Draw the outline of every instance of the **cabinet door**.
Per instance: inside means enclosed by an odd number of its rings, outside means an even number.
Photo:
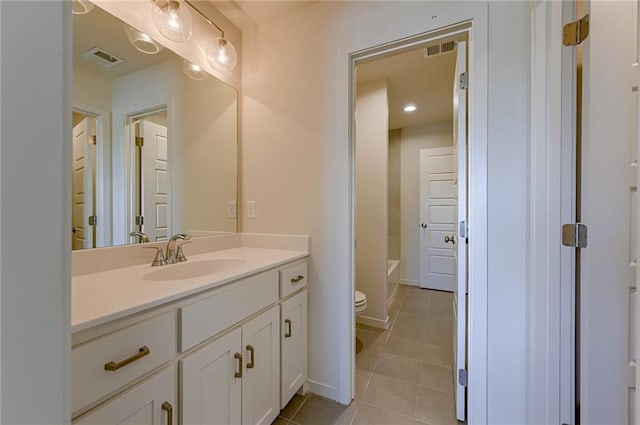
[[[242,326],[242,334],[245,363],[245,368],[242,385],[242,423],[246,425],[271,424],[276,418],[279,412],[280,347],[279,340],[279,307],[276,306],[248,322]]]
[[[170,425],[176,423],[176,399],[175,368],[171,367],[127,391],[101,407],[79,418],[74,425],[104,425],[108,424],[153,425]]]
[[[180,361],[181,375],[181,421],[183,425],[219,424],[232,425],[241,423],[242,362],[241,329],[237,328]]]
[[[281,386],[281,408],[284,408],[290,400],[307,379],[307,341],[308,337],[307,324],[307,289],[280,304],[281,306],[282,320],[281,327],[281,351],[282,355]]]

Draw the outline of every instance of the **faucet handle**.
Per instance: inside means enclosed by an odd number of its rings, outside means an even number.
[[[177,249],[176,256],[176,262],[184,262],[188,260],[184,254],[182,246],[185,244],[191,243],[191,240],[185,239],[185,241],[179,244]]]
[[[143,249],[157,249],[156,254],[151,266],[163,266],[169,263],[166,260],[161,247],[151,246],[143,246]]]

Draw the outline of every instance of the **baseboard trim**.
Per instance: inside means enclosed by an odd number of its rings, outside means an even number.
[[[384,320],[361,315],[356,318],[356,322],[362,324],[366,325],[385,330],[388,329],[389,323],[389,317],[387,316]]]
[[[337,401],[338,399],[338,393],[336,388],[332,386],[328,385],[312,380],[308,379],[306,382],[306,389],[307,391],[321,396],[332,400]]]
[[[401,284],[412,286],[420,286],[418,281],[405,279],[402,279],[398,282]]]

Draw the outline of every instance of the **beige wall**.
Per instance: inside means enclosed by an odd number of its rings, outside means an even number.
[[[400,260],[401,256],[401,158],[401,130],[397,129],[389,131],[388,164],[388,230],[388,259],[396,260]]]
[[[358,85],[356,90],[355,193],[356,277],[356,289],[367,295],[367,310],[361,313],[359,320],[371,325],[387,328],[387,308],[386,304],[387,278],[387,223],[388,109],[387,84],[385,80]]]
[[[73,101],[105,110],[110,111],[112,107],[112,85],[110,80],[79,67],[73,66]]]
[[[242,218],[241,229],[247,232],[299,233],[311,235],[309,314],[309,377],[312,390],[345,401],[349,384],[348,366],[340,360],[353,343],[346,328],[350,320],[349,261],[350,250],[349,223],[350,200],[349,147],[349,53],[372,47],[468,19],[481,24],[474,32],[474,47],[488,43],[487,50],[472,55],[471,64],[488,68],[486,113],[488,118],[486,136],[488,163],[488,218],[477,226],[488,229],[487,297],[489,334],[486,347],[487,359],[473,359],[484,364],[489,374],[486,400],[481,395],[470,404],[487,412],[483,420],[492,423],[524,423],[526,355],[526,293],[527,166],[531,4],[526,2],[384,2],[318,2],[244,33],[241,164],[242,199],[257,201],[257,219]],[[481,83],[470,73],[471,84]]]
[[[453,146],[453,124],[451,120],[446,122],[403,128],[401,136],[401,153],[402,163],[401,178],[402,182],[401,193],[401,209],[402,213],[401,236],[402,241],[401,250],[401,282],[406,284],[419,285],[420,267],[419,257],[420,251],[420,233],[419,229],[420,219],[420,186],[419,182],[420,162],[420,149]]]

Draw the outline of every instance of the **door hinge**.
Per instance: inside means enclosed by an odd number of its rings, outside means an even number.
[[[580,248],[587,248],[587,243],[588,229],[586,225],[581,223],[576,223],[574,224],[564,224],[562,227],[562,243],[564,246]]]
[[[464,72],[459,75],[459,85],[460,89],[465,90],[468,88],[468,76],[467,72]]]
[[[135,224],[139,226],[142,226],[144,223],[144,217],[142,216],[136,216],[135,219]]]
[[[97,143],[97,139],[96,135],[91,135],[89,138],[89,144],[95,146]]]
[[[467,370],[465,369],[459,369],[458,372],[458,384],[462,386],[466,387],[468,382],[468,377]]]
[[[135,139],[135,143],[136,147],[143,147],[144,145],[144,138],[139,136],[136,136]]]
[[[90,226],[96,226],[97,224],[97,216],[95,215],[93,215],[88,217],[88,222]]]
[[[580,44],[588,37],[589,31],[589,15],[587,14],[580,19],[576,21],[566,24],[563,28],[563,44],[566,46],[576,46]]]
[[[460,221],[459,224],[459,238],[468,238],[468,226],[466,221]]]

